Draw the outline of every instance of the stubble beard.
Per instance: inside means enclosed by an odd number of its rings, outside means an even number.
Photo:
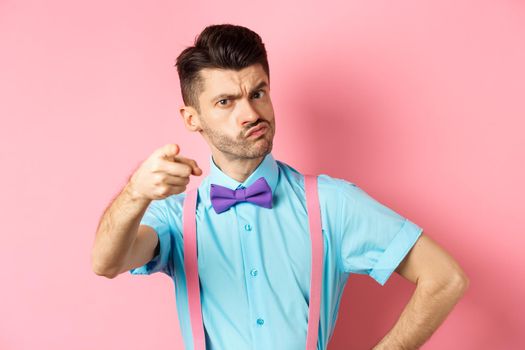
[[[225,135],[221,134],[210,128],[204,123],[201,124],[204,135],[204,137],[216,148],[226,156],[231,159],[252,159],[266,156],[272,150],[273,146],[274,127],[269,123],[267,123],[268,127],[266,133],[256,139],[248,139],[243,135],[239,135],[235,140]]]

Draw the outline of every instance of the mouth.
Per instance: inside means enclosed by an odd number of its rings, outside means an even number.
[[[264,134],[267,131],[268,127],[266,123],[262,123],[248,130],[246,137],[257,136]]]

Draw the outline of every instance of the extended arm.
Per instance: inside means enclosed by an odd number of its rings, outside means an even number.
[[[373,350],[400,350],[417,349],[424,344],[441,324],[468,288],[469,280],[465,273],[453,258],[435,242],[426,235],[422,234],[411,250],[395,271],[408,280],[416,284],[416,288],[411,298],[403,310],[398,320],[393,327]]]
[[[98,275],[114,278],[122,271],[123,266],[127,269],[131,263],[135,266],[148,261],[158,242],[155,234],[151,227],[147,232],[143,226],[143,232],[139,232],[139,223],[150,201],[135,196],[129,184],[127,184],[121,192],[114,200],[104,213],[99,224],[92,250],[92,263],[94,272]]]
[[[141,220],[152,200],[163,199],[169,196],[184,192],[188,183],[190,175],[201,175],[202,171],[194,160],[179,155],[179,147],[175,144],[167,144],[153,152],[139,167],[133,174],[124,188],[107,209],[104,213],[98,226],[92,250],[92,266],[95,274],[112,278],[125,271],[135,267],[141,266],[149,261],[158,253],[160,249],[157,232],[152,228],[146,225],[140,225]]]

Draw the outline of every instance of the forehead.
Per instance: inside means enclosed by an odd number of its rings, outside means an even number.
[[[209,96],[224,93],[235,93],[242,89],[249,89],[262,81],[266,81],[268,84],[268,78],[261,64],[255,64],[239,70],[212,68],[205,68],[200,71],[200,75],[203,80],[203,88],[202,95]]]

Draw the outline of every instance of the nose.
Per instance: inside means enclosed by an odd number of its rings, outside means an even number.
[[[239,119],[241,127],[245,127],[250,124],[251,124],[259,119],[259,114],[255,108],[252,105],[251,101],[243,99],[242,99],[239,104]]]

